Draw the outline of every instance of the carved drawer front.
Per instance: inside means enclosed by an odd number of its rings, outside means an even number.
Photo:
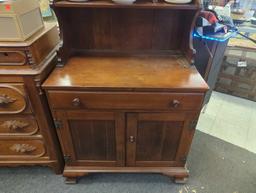
[[[164,110],[198,110],[201,106],[203,100],[204,94],[182,93],[152,93],[138,92],[134,93],[130,92],[106,92],[102,93],[92,92],[87,92],[53,91],[49,91],[48,96],[51,104],[54,109],[127,109]]]
[[[11,65],[9,66],[16,65],[22,65],[26,64],[26,55],[24,51],[15,51],[1,50],[0,53],[0,65]]]
[[[1,139],[0,142],[0,159],[7,158],[18,158],[20,159],[25,158],[23,159],[32,158],[37,158],[44,157],[46,154],[46,150],[42,141],[38,139],[15,139],[11,139],[5,140],[7,139]]]
[[[18,116],[1,116],[0,119],[0,136],[20,136],[18,135],[26,136],[30,136],[38,133],[38,126],[36,120],[32,117],[34,116],[22,116],[24,117]]]
[[[20,84],[15,84],[11,85],[7,84],[0,84],[0,114],[15,114],[25,112],[31,112],[27,98],[25,94],[24,86]]]

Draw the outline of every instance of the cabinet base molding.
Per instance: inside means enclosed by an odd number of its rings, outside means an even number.
[[[77,182],[77,177],[66,177],[65,183],[68,184],[76,184]]]
[[[76,167],[69,166],[65,166],[63,176],[66,177],[66,184],[73,184],[77,183],[78,176],[79,177],[81,177],[89,175],[91,173],[159,173],[173,178],[175,183],[186,183],[187,179],[189,175],[189,170],[185,167],[92,167],[74,166]]]
[[[187,177],[174,177],[173,181],[177,184],[183,184],[187,183],[188,179]]]
[[[0,166],[7,167],[12,167],[29,166],[44,166],[49,167],[53,170],[55,174],[60,175],[62,174],[63,168],[62,168],[57,160],[56,161],[52,160],[48,161],[42,160],[41,162],[40,160],[36,161],[35,160],[27,161],[22,160],[20,161],[0,161]]]

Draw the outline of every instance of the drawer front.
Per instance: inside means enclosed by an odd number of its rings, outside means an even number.
[[[44,157],[46,154],[46,150],[42,141],[38,139],[13,139],[1,139],[0,142],[0,159],[7,158],[29,159]]]
[[[31,112],[31,111],[25,92],[24,86],[21,84],[15,84],[11,85],[7,84],[0,84],[0,114],[15,114],[25,112]]]
[[[81,92],[49,91],[48,95],[50,103],[53,109],[143,109],[148,110],[152,109],[157,110],[195,110],[200,109],[203,100],[204,94],[176,93],[115,93],[105,93],[85,92]]]
[[[9,66],[18,65],[22,65],[26,64],[26,55],[24,51],[7,51],[3,50],[1,51],[0,52],[0,65],[11,65]]]
[[[35,119],[33,116],[1,116],[0,119],[0,136],[30,136],[38,133],[39,128]]]

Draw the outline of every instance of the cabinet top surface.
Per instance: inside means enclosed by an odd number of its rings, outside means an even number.
[[[182,91],[182,90],[189,91],[204,92],[209,88],[194,66],[189,66],[184,58],[176,56],[112,56],[114,57],[106,56],[99,57],[91,56],[86,57],[71,57],[64,67],[56,68],[48,78],[43,85],[44,88],[49,89],[66,89],[70,90],[74,89],[89,90],[97,90],[104,91],[102,90],[147,91],[175,91],[173,90]]]

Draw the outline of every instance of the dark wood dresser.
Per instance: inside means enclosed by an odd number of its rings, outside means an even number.
[[[138,0],[134,5],[121,5],[115,4],[110,1],[92,1],[76,3],[67,1],[53,1],[52,6],[58,18],[61,29],[63,44],[59,52],[59,67],[54,70],[43,84],[55,122],[65,161],[64,175],[67,179],[67,183],[75,183],[77,177],[97,172],[124,172],[161,173],[173,177],[176,182],[184,182],[189,173],[186,167],[186,161],[203,100],[208,87],[194,66],[192,66],[194,51],[192,47],[192,31],[195,17],[200,9],[197,0],[189,4],[168,4],[160,1],[156,3]]]
[[[40,165],[51,166],[57,174],[62,173],[63,165],[62,156],[53,122],[51,117],[46,98],[41,88],[41,84],[53,69],[57,62],[56,57],[56,52],[59,42],[58,30],[56,24],[46,24],[45,28],[24,42],[0,42],[0,166]]]

